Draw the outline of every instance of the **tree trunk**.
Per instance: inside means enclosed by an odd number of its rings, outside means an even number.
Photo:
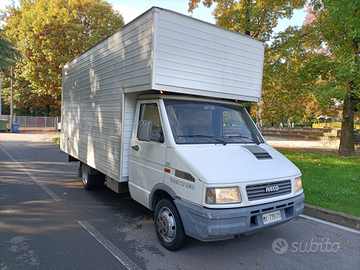
[[[351,96],[350,97],[344,100],[343,114],[341,130],[341,134],[339,150],[339,155],[344,157],[353,156],[355,155],[354,142],[354,114],[357,102],[357,100]]]
[[[355,155],[354,142],[354,114],[356,106],[359,102],[359,96],[353,93],[354,81],[350,81],[345,85],[346,89],[345,88],[346,92],[349,96],[345,99],[344,98],[343,117],[342,122],[340,143],[339,150],[339,155],[347,157]],[[359,67],[358,57],[359,53],[359,48],[358,44],[355,40],[351,40],[351,53],[354,58],[355,64]]]

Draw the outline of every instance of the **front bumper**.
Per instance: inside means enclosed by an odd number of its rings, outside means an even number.
[[[250,233],[258,231],[282,224],[294,218],[302,213],[304,206],[304,193],[303,193],[295,197],[288,199],[265,204],[248,207],[229,209],[213,209],[203,208],[189,203],[179,199],[175,199],[174,201],[181,216],[184,228],[187,235],[204,242],[229,239],[234,238],[235,235]],[[276,210],[280,210],[281,214],[281,220],[266,225],[263,223],[262,214],[275,211]]]

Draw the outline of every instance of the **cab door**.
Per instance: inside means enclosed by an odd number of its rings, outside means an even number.
[[[167,146],[165,145],[160,110],[157,102],[142,102],[138,108],[137,114],[139,118],[135,122],[135,129],[132,137],[130,149],[129,178],[129,188],[132,198],[149,208],[149,196],[152,189],[157,183],[163,183],[164,177],[164,171]],[[138,121],[147,121],[151,122],[151,131],[149,141],[142,140],[138,132]]]

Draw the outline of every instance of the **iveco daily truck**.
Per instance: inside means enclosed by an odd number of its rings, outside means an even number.
[[[133,199],[153,211],[156,233],[162,245],[169,250],[177,250],[185,246],[188,236],[204,241],[213,241],[233,238],[281,224],[299,215],[303,209],[304,194],[302,188],[301,172],[286,158],[267,144],[241,102],[259,102],[261,95],[264,49],[264,43],[260,40],[164,9],[154,7],[66,64],[63,69],[61,149],[69,155],[69,160],[79,161],[79,172],[85,189],[91,189],[105,185],[117,192],[129,192]]]

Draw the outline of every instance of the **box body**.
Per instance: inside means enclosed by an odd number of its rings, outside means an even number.
[[[144,93],[163,91],[181,94],[254,102],[260,102],[264,51],[264,44],[259,40],[201,21],[170,11],[154,7],[66,64],[63,69],[61,150],[119,182],[128,181],[129,152],[133,126],[137,96]]]

